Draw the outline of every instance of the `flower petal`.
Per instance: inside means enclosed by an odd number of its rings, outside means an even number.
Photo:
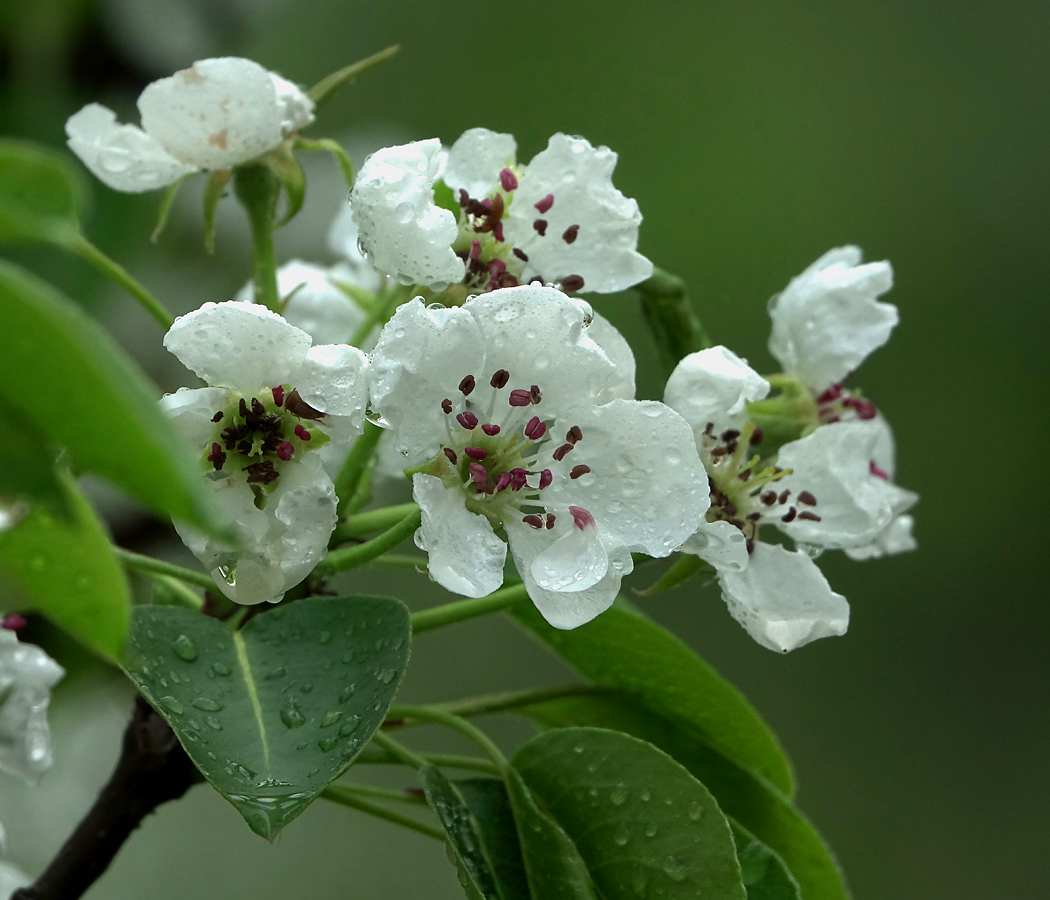
[[[13,631],[0,628],[0,693],[5,697],[0,707],[0,770],[20,777],[33,785],[52,764],[51,740],[47,720],[47,713],[51,690],[66,672],[38,646],[21,641]]]
[[[894,518],[891,522],[877,537],[872,543],[863,546],[845,549],[845,553],[852,559],[859,561],[881,558],[885,556],[914,551],[919,546],[912,533],[914,522],[913,516],[907,515],[901,515]]]
[[[770,390],[770,384],[742,359],[723,346],[718,346],[690,354],[681,360],[669,378],[665,389],[664,402],[677,411],[695,431],[702,432],[710,422],[716,433],[738,425],[748,402],[764,398]]]
[[[886,261],[860,265],[861,251],[854,246],[831,250],[793,280],[784,291],[770,302],[769,311],[772,321],[769,350],[787,372],[796,376],[818,393],[843,380],[874,350],[886,343],[899,318],[896,306],[875,300],[892,287],[892,268]]]
[[[505,221],[505,231],[509,242],[527,252],[530,266],[546,281],[557,282],[571,275],[582,276],[586,290],[606,293],[625,289],[651,276],[653,264],[636,250],[642,216],[635,201],[627,198],[612,185],[612,174],[618,156],[607,147],[594,148],[586,139],[559,134],[552,135],[546,149],[534,157],[524,172]],[[542,215],[534,208],[549,195],[553,195],[553,203]],[[547,223],[544,237],[540,236],[533,224],[540,217]]]
[[[748,566],[742,572],[720,571],[718,577],[729,611],[758,643],[772,650],[787,652],[819,638],[845,634],[849,621],[849,605],[845,598],[833,592],[820,570],[809,556],[801,552],[791,552],[780,546],[757,542]]]
[[[458,224],[454,214],[434,205],[433,187],[441,173],[442,157],[440,141],[432,139],[379,150],[367,158],[357,175],[350,200],[362,247],[375,268],[408,284],[419,284],[442,289],[450,283],[461,282],[465,274],[465,264],[453,251],[451,246],[458,236]]]
[[[682,545],[682,551],[699,557],[712,565],[719,571],[739,572],[744,570],[750,562],[746,538],[741,530],[727,521],[719,520],[711,523],[702,519],[699,530]]]
[[[306,358],[311,345],[310,336],[259,304],[227,301],[219,304],[208,302],[194,312],[178,317],[165,336],[163,345],[208,384],[226,387],[245,393],[293,381]]]
[[[342,259],[342,265],[336,267],[341,274],[336,275],[336,269],[332,270],[333,276],[338,280],[374,293],[378,292],[381,286],[380,275],[362,253],[359,246],[359,228],[354,220],[352,207],[347,202],[332,222],[327,237],[327,245],[330,250]]]
[[[300,87],[271,71],[269,74],[275,90],[277,103],[281,116],[280,129],[286,135],[306,127],[314,121],[314,103]]]
[[[583,435],[565,460],[573,466],[586,465],[591,471],[575,479],[559,478],[549,487],[550,503],[581,506],[595,517],[606,548],[623,547],[657,557],[667,556],[693,535],[710,504],[707,476],[696,452],[692,429],[678,414],[660,402],[615,400],[603,406],[582,406],[569,409],[559,420],[559,427],[578,426]]]
[[[557,517],[554,528],[543,532],[547,544],[534,558],[530,566],[530,573],[538,588],[557,593],[571,593],[581,591],[592,587],[604,578],[609,568],[609,556],[602,542],[597,524],[592,518],[581,527],[576,524],[570,511],[566,510]]]
[[[368,398],[367,357],[360,349],[343,344],[322,344],[311,348],[297,378],[295,385],[303,399],[316,409],[331,415],[350,418],[360,432],[364,422],[364,413]]]
[[[608,380],[598,398],[598,403],[603,404],[615,399],[633,400],[635,396],[635,387],[636,365],[632,349],[624,337],[609,320],[597,313],[593,313],[590,323],[586,327],[586,335],[602,349],[614,367],[614,376]]]
[[[109,187],[119,191],[138,193],[162,188],[198,169],[174,158],[149,135],[138,126],[118,123],[114,111],[96,103],[87,105],[67,120],[66,129],[69,147],[95,176]]]
[[[284,137],[282,127],[290,115],[285,103],[280,101],[271,73],[253,61],[234,57],[199,60],[193,66],[150,84],[139,97],[138,104],[144,130],[175,158],[195,167],[208,170],[223,170],[244,163],[277,146]]]
[[[500,185],[499,175],[502,169],[514,165],[517,146],[513,135],[494,132],[484,128],[473,128],[464,132],[450,148],[442,179],[458,195],[459,190],[465,190],[474,199],[484,199]]]
[[[464,494],[456,488],[446,489],[439,478],[416,473],[413,478],[413,497],[419,505],[422,515],[422,523],[416,537],[416,544],[428,553],[430,578],[451,592],[474,598],[486,596],[499,588],[503,581],[503,570],[508,546],[495,535],[486,517],[471,512],[464,506]]]
[[[218,429],[212,420],[213,416],[222,409],[229,395],[225,388],[202,388],[198,389],[180,388],[173,394],[166,394],[159,402],[162,410],[170,417],[187,440],[194,453],[200,453]]]

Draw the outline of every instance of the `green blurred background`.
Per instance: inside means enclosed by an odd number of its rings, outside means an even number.
[[[1050,322],[1046,306],[1050,9],[1045,2],[916,0],[630,4],[618,0],[532,3],[312,0],[112,0],[11,0],[0,8],[0,117],[4,132],[62,146],[64,119],[90,99],[104,101],[135,122],[134,98],[145,83],[208,55],[244,54],[306,85],[345,63],[400,41],[403,53],[330,103],[310,134],[337,136],[359,153],[385,143],[440,135],[447,142],[476,124],[515,133],[526,160],[557,130],[581,134],[620,152],[616,182],[644,211],[641,250],[688,281],[711,335],[767,370],[765,301],[826,249],[848,242],[894,264],[902,325],[855,379],[889,416],[898,434],[899,482],[920,492],[917,554],[862,564],[828,553],[820,565],[854,608],[850,633],[781,657],[759,648],[729,618],[716,590],[689,586],[644,605],[746,692],[783,740],[797,766],[801,803],[838,853],[858,899],[1043,897],[1050,883],[1048,721],[1050,611],[1046,603],[1045,348]],[[146,822],[89,898],[454,898],[461,895],[439,844],[345,810],[316,804],[272,847],[254,837],[219,796],[202,787]],[[86,808],[112,765],[131,694],[113,674],[76,666],[71,649],[52,642],[53,651],[76,671],[54,700],[57,767],[34,792],[3,778],[0,807],[15,862],[37,873]],[[202,255],[197,200],[187,189],[159,246],[146,240],[159,195],[120,196],[97,184],[89,234],[179,311],[229,297],[248,273],[246,241],[238,209],[222,209],[216,257]],[[404,697],[417,701],[558,680],[564,670],[508,624],[494,619],[420,638]],[[40,250],[3,251],[60,284],[108,323],[166,390],[182,380],[146,314],[75,261]],[[329,160],[310,160],[308,206],[278,240],[282,255],[327,260],[323,230],[346,196]],[[626,329],[643,366],[640,395],[661,393],[651,348],[629,297],[597,299],[598,309]],[[143,549],[174,553],[167,530],[100,491],[117,533]],[[403,574],[397,588],[416,606],[436,602],[439,593]],[[492,725],[508,743],[529,733],[521,724]],[[371,574],[354,586],[380,586]]]

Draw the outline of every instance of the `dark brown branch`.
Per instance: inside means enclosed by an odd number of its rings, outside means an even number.
[[[34,885],[15,891],[10,900],[77,900],[107,868],[126,840],[148,814],[165,802],[179,798],[200,778],[195,768],[168,725],[141,697],[137,697],[132,717],[123,737],[121,756],[109,781],[103,788],[93,806]]]

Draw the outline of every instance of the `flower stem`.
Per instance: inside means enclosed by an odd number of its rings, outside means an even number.
[[[399,742],[382,731],[376,731],[372,737],[372,742],[403,764],[418,770],[428,764],[428,760],[403,745]]]
[[[360,796],[400,803],[412,804],[417,806],[425,802],[420,794],[406,790],[395,790],[356,783],[344,783],[333,785],[342,791],[348,791]]]
[[[78,234],[60,245],[77,255],[124,289],[166,330],[173,324],[174,319],[163,304],[121,266],[109,257],[82,235]]]
[[[171,576],[147,572],[142,572],[143,575],[166,590],[169,596],[174,602],[166,605],[177,605],[198,612],[203,611],[204,599],[190,589],[184,582]]]
[[[666,370],[666,374],[670,374],[681,359],[691,353],[708,348],[711,344],[701,321],[690,303],[685,283],[682,279],[657,268],[651,277],[631,288],[641,297],[642,310],[649,328],[653,335]]]
[[[418,512],[418,506],[413,502],[374,510],[349,517],[334,530],[332,540],[334,545],[360,535],[388,528],[400,521],[406,516],[414,512]],[[342,477],[343,473],[341,470],[338,477]]]
[[[462,734],[480,747],[501,772],[510,765],[494,742],[482,731],[464,719],[439,707],[431,706],[394,705],[389,709],[388,716],[393,718],[416,719],[443,725]]]
[[[519,691],[501,692],[465,698],[455,701],[431,705],[430,708],[435,708],[463,718],[513,710],[553,700],[569,697],[590,696],[615,693],[612,689],[586,684],[567,684]]]
[[[502,610],[525,599],[527,594],[524,584],[518,583],[501,589],[485,597],[465,599],[414,613],[411,618],[413,633],[417,634],[435,628],[473,618],[493,612]]]
[[[375,558],[371,562],[372,565],[378,565],[395,568],[407,568],[426,573],[428,570],[427,561],[427,557],[420,555],[408,555],[389,554]]]
[[[275,312],[280,313],[280,298],[277,285],[276,272],[277,267],[274,243],[274,225],[281,182],[268,166],[256,163],[237,167],[234,171],[234,192],[245,209],[251,229],[253,248],[253,270],[254,300]]]
[[[119,547],[111,547],[112,551],[125,569],[147,575],[161,575],[173,578],[208,589],[214,589],[215,585],[213,580],[209,575],[124,549]]]
[[[366,340],[376,326],[386,323],[399,305],[408,301],[413,296],[411,288],[396,284],[381,293],[373,306],[367,313],[365,318],[352,335],[348,343],[358,347]]]
[[[339,514],[343,515],[346,506],[353,497],[384,430],[366,421],[363,433],[356,439],[347,457],[334,481],[336,493],[339,500]]]
[[[316,574],[323,575],[338,571],[344,571],[371,561],[392,549],[412,535],[422,522],[419,508],[412,504],[412,511],[391,527],[375,538],[367,542],[353,546],[331,550],[315,569]]]
[[[365,798],[353,789],[346,786],[330,785],[319,794],[323,798],[341,805],[352,808],[439,840],[444,840],[445,836],[444,831],[438,827],[421,821],[414,817],[388,808]]]
[[[440,767],[461,769],[468,771],[475,771],[496,776],[498,771],[491,761],[483,758],[451,754],[439,754],[427,753],[418,755],[424,762]],[[355,760],[355,765],[405,765],[404,761],[389,754],[380,748],[371,746],[365,748]]]

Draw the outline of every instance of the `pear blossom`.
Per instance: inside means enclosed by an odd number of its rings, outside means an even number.
[[[183,388],[161,399],[162,407],[186,436],[199,458],[204,479],[237,528],[240,545],[232,546],[179,522],[174,523],[185,544],[211,572],[220,590],[235,602],[250,604],[281,599],[285,591],[303,579],[323,556],[336,522],[336,499],[333,484],[315,450],[331,441],[345,444],[362,432],[367,398],[366,357],[359,349],[341,344],[312,345],[311,336],[261,305],[236,301],[208,304],[176,320],[164,338],[164,345],[210,386],[196,389]]]
[[[254,159],[281,144],[289,135],[313,122],[313,102],[299,87],[250,60],[234,57],[199,60],[192,66],[148,85],[137,100],[142,126],[118,123],[114,111],[96,103],[88,104],[65,123],[69,146],[95,176],[116,191],[141,192],[162,188],[184,176],[199,171],[226,170]]]
[[[688,538],[709,505],[703,470],[694,450],[691,429],[680,416],[662,403],[633,400],[633,366],[626,343],[607,322],[594,341],[591,307],[552,288],[531,285],[502,289],[468,299],[461,308],[426,307],[419,298],[402,306],[384,328],[371,359],[371,407],[392,429],[395,448],[403,457],[423,519],[415,541],[428,553],[430,577],[451,591],[473,597],[486,596],[501,585],[508,546],[531,599],[552,626],[573,629],[611,606],[624,576],[633,570],[631,551],[666,557]]]
[[[0,770],[19,776],[32,784],[51,767],[53,759],[47,716],[51,690],[65,674],[64,669],[38,646],[20,641],[12,626],[12,617],[8,617],[0,631]]]
[[[466,131],[447,152],[436,138],[383,149],[366,159],[349,198],[362,246],[376,268],[404,282],[441,290],[452,284],[464,284],[469,293],[535,281],[559,284],[566,291],[616,292],[650,277],[653,264],[636,250],[642,216],[635,201],[624,196],[611,182],[618,155],[606,147],[595,148],[585,139],[557,133],[527,166],[517,164],[514,136],[476,128]]]

